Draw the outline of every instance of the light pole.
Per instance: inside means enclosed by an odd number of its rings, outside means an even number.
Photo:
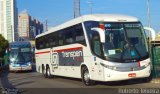
[[[148,19],[148,27],[151,27],[150,20],[150,0],[147,0],[147,7]]]
[[[148,20],[148,27],[151,28],[150,19],[150,0],[147,0],[147,8]],[[153,40],[151,38],[151,32],[149,32],[149,41]]]
[[[81,15],[80,11],[81,7],[80,4],[80,0],[74,0],[74,18],[79,17]]]
[[[48,18],[46,18],[46,31],[48,31]]]

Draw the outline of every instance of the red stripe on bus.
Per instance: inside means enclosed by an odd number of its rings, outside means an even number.
[[[82,49],[82,47],[79,47],[75,48],[71,48],[58,50],[54,50],[54,52],[60,52],[67,51],[80,50]]]
[[[53,52],[60,52],[67,51],[80,50],[82,49],[82,47],[79,47],[75,48],[71,48],[58,50],[54,50]],[[50,53],[50,51],[46,51],[44,52],[38,52],[34,54],[41,54]]]
[[[47,51],[43,52],[38,52],[35,54],[43,54],[50,53],[50,51]]]

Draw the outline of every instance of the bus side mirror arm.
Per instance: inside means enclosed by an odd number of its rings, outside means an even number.
[[[149,31],[151,35],[148,36],[151,36],[151,40],[154,41],[155,41],[156,37],[156,34],[154,29],[148,27],[144,27],[145,30]]]
[[[91,28],[91,30],[96,31],[99,33],[100,37],[100,41],[103,43],[105,43],[105,31],[103,29],[99,28]]]

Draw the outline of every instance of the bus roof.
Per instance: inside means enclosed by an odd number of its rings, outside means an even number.
[[[110,22],[138,22],[139,20],[135,17],[125,15],[117,14],[94,14],[90,15],[87,15],[81,16],[69,21],[62,24],[58,26],[54,27],[53,27],[47,32],[45,32],[37,36],[36,37],[36,38],[44,35],[49,34],[54,31],[55,31],[69,27],[77,24],[80,23],[87,21],[95,21]]]

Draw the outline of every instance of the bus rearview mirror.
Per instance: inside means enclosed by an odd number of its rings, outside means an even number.
[[[144,30],[146,30],[150,32],[150,35],[148,36],[150,36],[152,41],[155,41],[156,37],[156,34],[154,29],[148,27],[144,27]]]
[[[105,31],[103,29],[99,28],[91,28],[91,30],[96,31],[99,33],[100,37],[100,41],[103,43],[105,43]]]

